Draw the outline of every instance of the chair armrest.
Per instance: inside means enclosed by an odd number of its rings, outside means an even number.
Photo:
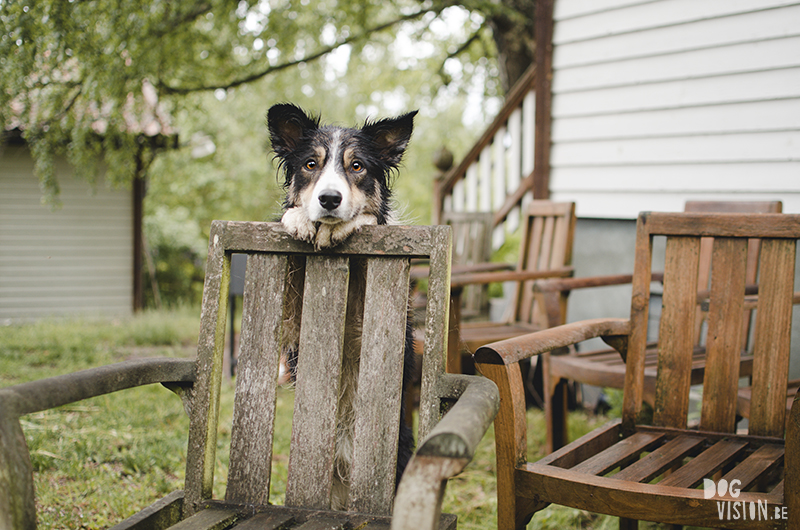
[[[499,408],[499,393],[493,381],[481,377],[446,374],[440,381],[439,388],[445,397],[458,397],[458,401],[433,429],[408,464],[398,488],[394,504],[392,530],[424,530],[437,528],[446,480],[461,472],[472,459],[478,444],[493,421]]]
[[[445,398],[457,399],[457,401],[430,433],[417,450],[417,455],[472,459],[478,444],[492,423],[499,408],[499,393],[495,384],[484,377],[452,374],[444,374],[437,386],[438,393]]]
[[[537,282],[534,286],[534,291],[544,293],[549,292],[570,291],[576,289],[620,285],[631,283],[632,279],[632,274],[625,274],[621,275],[606,275],[586,277],[557,279],[545,279]],[[652,274],[651,281],[663,282],[663,273],[657,272]]]
[[[156,383],[189,385],[196,380],[196,362],[192,359],[150,358],[127,361],[16,385],[0,389],[0,411],[19,416],[57,407],[67,404],[133,387]]]
[[[592,338],[601,337],[606,341],[610,341],[615,348],[624,346],[630,331],[630,323],[628,319],[609,319],[586,320],[563,325],[493,343],[479,348],[474,355],[475,362],[479,364],[486,364],[507,365],[518,362],[523,359],[559,348],[566,347]],[[624,358],[625,352],[620,351]]]
[[[128,361],[12,386],[0,389],[0,491],[5,492],[0,498],[0,528],[36,528],[36,511],[34,499],[33,472],[26,442],[19,420],[20,416],[56,407],[97,396],[146,384],[159,383],[178,388],[190,386],[196,380],[196,364],[194,360],[163,358],[154,358]]]
[[[565,267],[555,269],[536,271],[518,271],[474,273],[454,275],[451,278],[451,288],[461,287],[474,284],[483,284],[510,281],[516,281],[539,280],[545,278],[565,278],[571,276],[574,272],[573,267]]]
[[[512,263],[492,262],[481,262],[483,263],[465,264],[462,265],[456,264],[451,265],[451,275],[457,275],[496,271],[508,271],[512,270],[516,267]],[[425,265],[413,265],[410,271],[411,278],[417,280],[425,278],[429,275],[429,267]]]
[[[800,393],[796,394],[789,413],[785,438],[785,472],[784,470],[785,480],[784,489],[787,493],[784,500],[787,506],[787,510],[794,510],[793,514],[800,512],[800,495],[795,494],[800,486]]]

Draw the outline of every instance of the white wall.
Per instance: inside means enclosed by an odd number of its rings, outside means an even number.
[[[33,176],[33,162],[27,148],[20,146],[2,146],[0,150],[0,323],[27,320],[47,316],[103,316],[132,314],[133,300],[133,260],[132,195],[130,190],[110,190],[101,182],[94,193],[86,182],[74,180],[67,162],[61,158],[56,162],[63,206],[55,211],[42,204],[38,180]]]
[[[800,2],[775,0],[556,0],[555,9],[552,116],[551,189],[553,201],[575,200],[579,217],[634,219],[641,210],[681,211],[687,199],[730,200],[783,200],[783,212],[800,213]]]

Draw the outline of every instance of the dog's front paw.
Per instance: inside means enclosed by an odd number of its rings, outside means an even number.
[[[363,226],[373,225],[377,225],[377,219],[374,215],[368,214],[361,214],[349,221],[336,225],[333,229],[330,238],[333,245],[338,244],[342,242],[355,232],[359,232]]]
[[[335,244],[332,240],[332,236],[333,230],[330,225],[325,224],[321,224],[317,230],[316,235],[314,242],[315,248],[319,250],[333,246]]]
[[[289,235],[293,238],[311,243],[313,242],[317,231],[313,222],[310,221],[304,211],[302,207],[295,207],[287,210],[283,215],[281,219],[281,223]]]

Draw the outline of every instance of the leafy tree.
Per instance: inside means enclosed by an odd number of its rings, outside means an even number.
[[[477,127],[493,114],[498,98],[532,61],[533,1],[371,0],[204,0],[197,2],[114,0],[0,0],[0,131],[19,127],[33,152],[45,200],[57,202],[58,188],[52,164],[57,153],[66,155],[78,174],[93,183],[101,167],[112,185],[127,185],[134,176],[148,176],[145,222],[146,248],[165,301],[198,300],[207,230],[212,219],[272,220],[278,217],[282,192],[269,152],[264,117],[269,105],[288,100],[323,116],[324,121],[352,125],[373,118],[420,108],[413,140],[395,185],[397,201],[408,222],[429,222],[433,151],[445,143],[455,153],[464,152]],[[162,149],[176,131],[180,131],[180,148]]]
[[[197,2],[118,0],[0,0],[0,126],[5,130],[19,126],[32,149],[46,197],[53,198],[58,192],[52,165],[54,154],[64,152],[81,175],[93,180],[102,152],[112,183],[124,183],[147,168],[158,146],[157,133],[172,132],[169,118],[187,105],[187,94],[236,88],[288,69],[296,73],[311,62],[347,47],[351,58],[384,55],[401,26],[407,29],[407,46],[422,53],[421,58],[410,55],[404,64],[389,64],[389,68],[424,69],[428,72],[428,98],[446,85],[468,86],[478,74],[490,95],[498,92],[497,79],[506,89],[532,60],[533,0],[494,1],[464,0],[456,5],[470,13],[462,31],[439,35],[435,30],[455,4],[449,0],[321,0],[204,0]],[[356,71],[364,87],[370,87],[375,74],[388,75],[376,60]],[[498,67],[469,68],[484,57],[500,58]]]

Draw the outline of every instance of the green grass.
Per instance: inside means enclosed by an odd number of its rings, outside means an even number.
[[[23,426],[33,462],[40,528],[96,529],[108,527],[183,485],[188,422],[179,398],[164,388],[154,384],[23,417]],[[199,310],[145,313],[130,319],[114,321],[51,321],[24,325],[0,327],[0,387],[137,357],[154,356],[193,356],[198,330]],[[491,430],[481,443],[474,460],[462,474],[449,482],[444,501],[444,511],[458,515],[460,529],[496,529],[496,490],[493,434]],[[278,397],[271,502],[282,503],[287,471],[293,391],[281,388]],[[538,513],[529,528],[555,529],[572,528],[610,528],[617,521],[564,507],[552,506]],[[215,497],[224,497],[233,400],[233,382],[223,381]],[[529,456],[533,461],[543,456],[544,420],[541,410],[529,410]],[[596,418],[580,412],[571,414],[571,437],[576,437],[605,422],[605,418]]]

